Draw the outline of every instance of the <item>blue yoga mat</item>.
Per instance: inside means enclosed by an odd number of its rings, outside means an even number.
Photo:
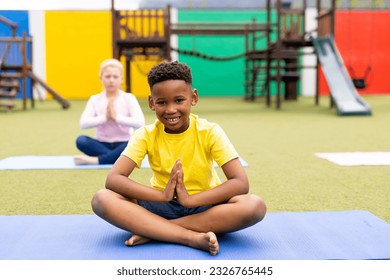
[[[124,246],[124,241],[129,238],[130,234],[107,223],[95,215],[59,215],[37,216],[0,216],[0,259],[5,260],[99,260],[103,259],[112,260],[155,260],[159,259],[200,260],[211,259],[218,260],[313,260],[336,259],[364,260],[371,259],[390,259],[390,224],[380,219],[367,211],[349,211],[321,212],[287,212],[269,213],[263,221],[254,226],[240,231],[219,236],[220,253],[214,257],[203,251],[180,245],[157,242],[153,242],[133,247]]]
[[[112,167],[112,165],[77,165],[74,163],[73,156],[64,155],[48,156],[24,155],[26,156],[18,156],[8,157],[4,159],[0,160],[0,170],[28,170],[51,169],[108,169]],[[150,168],[147,157],[145,157],[141,164],[141,168]],[[244,167],[248,166],[247,162],[241,158],[239,159]],[[214,167],[217,167],[216,163]]]

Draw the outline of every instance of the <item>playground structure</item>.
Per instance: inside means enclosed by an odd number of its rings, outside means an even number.
[[[292,6],[286,6],[286,0],[265,0],[262,9],[251,13],[257,20],[251,20],[246,16],[246,22],[175,22],[176,11],[172,12],[169,6],[158,9],[128,10],[116,11],[112,1],[112,24],[108,24],[112,31],[112,42],[113,56],[126,62],[125,78],[127,90],[131,91],[131,72],[136,66],[141,74],[146,74],[137,61],[144,59],[152,63],[165,59],[170,60],[177,53],[196,57],[209,60],[222,61],[240,58],[234,73],[241,72],[239,78],[235,81],[235,85],[241,86],[236,92],[242,92],[246,100],[253,101],[260,97],[265,98],[267,106],[274,104],[279,109],[283,99],[297,99],[299,89],[302,85],[302,69],[306,67],[316,68],[318,76],[319,69],[321,49],[315,47],[314,39],[328,35],[332,36],[334,32],[335,1],[330,0],[316,0],[318,17],[313,16],[313,0],[310,9],[306,10],[306,0],[295,1]],[[21,76],[12,82],[24,95],[18,94],[17,98],[22,97],[26,108],[26,99],[31,97],[29,91],[35,83],[40,85],[45,83],[33,74],[31,51],[33,46],[31,37],[14,35],[8,38],[1,38],[1,40],[18,38],[20,42],[6,43],[0,44],[1,65],[0,72]],[[232,43],[237,42],[240,54],[228,57],[218,57],[195,51],[195,38],[197,34],[213,36],[209,46],[214,45],[216,53],[224,53],[219,51],[219,44],[213,44],[220,34],[223,41],[231,43],[229,36],[233,36]],[[302,56],[306,55],[308,49],[311,49],[310,55],[316,54],[318,59],[317,65],[309,66],[302,65]],[[10,50],[17,52],[21,61],[17,70],[4,71],[17,63],[11,63],[12,54]],[[191,14],[190,18],[197,14],[202,14],[202,11],[179,11],[178,15],[184,16]],[[317,23],[317,27],[310,31],[304,28],[307,21],[313,23],[313,18]],[[321,74],[321,89],[324,76],[330,89],[334,88],[330,84],[335,83],[333,78],[329,79]],[[331,105],[337,104],[340,99],[331,93]],[[0,98],[0,101],[12,100],[12,93]],[[189,50],[180,49],[189,41],[193,43]],[[10,79],[2,78],[2,84],[10,85]],[[235,20],[235,11],[225,13]],[[182,42],[178,48],[174,42],[177,38]],[[317,78],[316,105],[319,99]],[[331,42],[335,50],[333,55],[337,55],[337,46]],[[218,63],[207,63],[213,67],[218,67]],[[306,18],[305,11],[309,13],[311,17]],[[351,93],[354,88],[345,87]],[[356,74],[363,73],[358,67]],[[204,11],[213,17],[212,12]],[[21,42],[26,40],[26,47]],[[345,67],[339,63],[338,68]],[[313,79],[312,86],[314,87],[315,79]],[[325,7],[320,6],[325,1]],[[220,71],[226,77],[227,73]]]
[[[37,84],[44,88],[51,96],[61,104],[64,109],[69,107],[70,103],[53,90],[48,84],[33,73],[32,60],[32,51],[33,43],[32,38],[27,36],[24,32],[22,36],[17,36],[17,31],[18,25],[4,17],[0,15],[0,24],[3,24],[7,26],[11,29],[11,36],[7,37],[0,37],[0,107],[5,107],[10,111],[16,105],[15,100],[20,90],[21,91],[23,103],[23,110],[27,110],[28,93],[30,90],[30,96],[31,106],[34,107],[35,102],[32,90],[33,86]],[[31,83],[27,81],[31,79]]]
[[[313,43],[316,37],[334,37],[334,32],[336,0],[330,0],[330,7],[322,7],[324,0],[316,0],[317,18],[317,30],[305,31],[305,16],[307,0],[302,0],[299,10],[292,7],[282,0],[266,0],[266,22],[257,22],[253,20],[247,23],[218,23],[214,22],[204,23],[172,23],[169,4],[166,9],[145,9],[133,11],[117,11],[114,7],[114,0],[112,0],[112,11],[113,56],[119,59],[124,56],[126,63],[126,89],[131,92],[131,83],[130,62],[137,56],[151,57],[156,56],[169,61],[172,51],[193,55],[212,60],[235,59],[243,56],[245,60],[245,99],[253,101],[260,96],[265,96],[267,107],[271,106],[273,95],[275,99],[276,108],[280,109],[283,95],[286,100],[298,99],[298,83],[300,79],[300,69],[307,67],[316,68],[317,78],[315,104],[319,104],[319,86],[318,86],[320,63],[328,63],[318,57],[316,66],[306,66],[299,63],[299,58],[306,54],[301,50],[305,47],[314,47],[315,53],[319,56],[318,49]],[[245,37],[245,54],[228,58],[221,58],[210,56],[193,51],[185,51],[173,48],[170,40],[172,35],[231,35]],[[344,94],[334,96],[331,91],[331,106],[343,99]],[[276,20],[271,20],[272,11],[276,11]],[[265,42],[266,47],[259,48],[259,41]],[[355,89],[348,86],[347,96]],[[275,93],[271,93],[271,83],[274,83]],[[331,79],[327,79],[328,84],[335,82]],[[348,100],[352,103],[358,100]],[[371,113],[358,111],[357,113]],[[336,67],[344,67],[342,64]]]

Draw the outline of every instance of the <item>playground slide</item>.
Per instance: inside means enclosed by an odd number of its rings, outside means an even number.
[[[332,37],[327,36],[325,37],[313,38],[313,44],[327,82],[330,89],[331,94],[336,106],[338,115],[371,115],[371,107],[360,97],[346,69]]]

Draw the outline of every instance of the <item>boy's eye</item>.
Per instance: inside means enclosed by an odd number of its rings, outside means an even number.
[[[160,105],[164,105],[165,103],[165,101],[157,101],[156,104]]]
[[[176,103],[181,103],[185,100],[183,99],[178,99],[177,98]]]

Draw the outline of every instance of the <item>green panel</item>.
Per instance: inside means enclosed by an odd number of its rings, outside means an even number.
[[[206,96],[243,96],[245,92],[244,82],[245,60],[243,57],[237,59],[225,61],[217,61],[209,60],[194,56],[183,54],[179,54],[179,60],[186,63],[192,68],[193,76],[193,84],[198,90],[200,95]],[[245,53],[245,37],[238,35],[193,35],[179,35],[179,49],[184,50],[195,51],[209,56],[228,57]],[[266,23],[266,10],[179,10],[178,18],[179,22],[233,22],[250,23],[254,17],[257,22]]]

